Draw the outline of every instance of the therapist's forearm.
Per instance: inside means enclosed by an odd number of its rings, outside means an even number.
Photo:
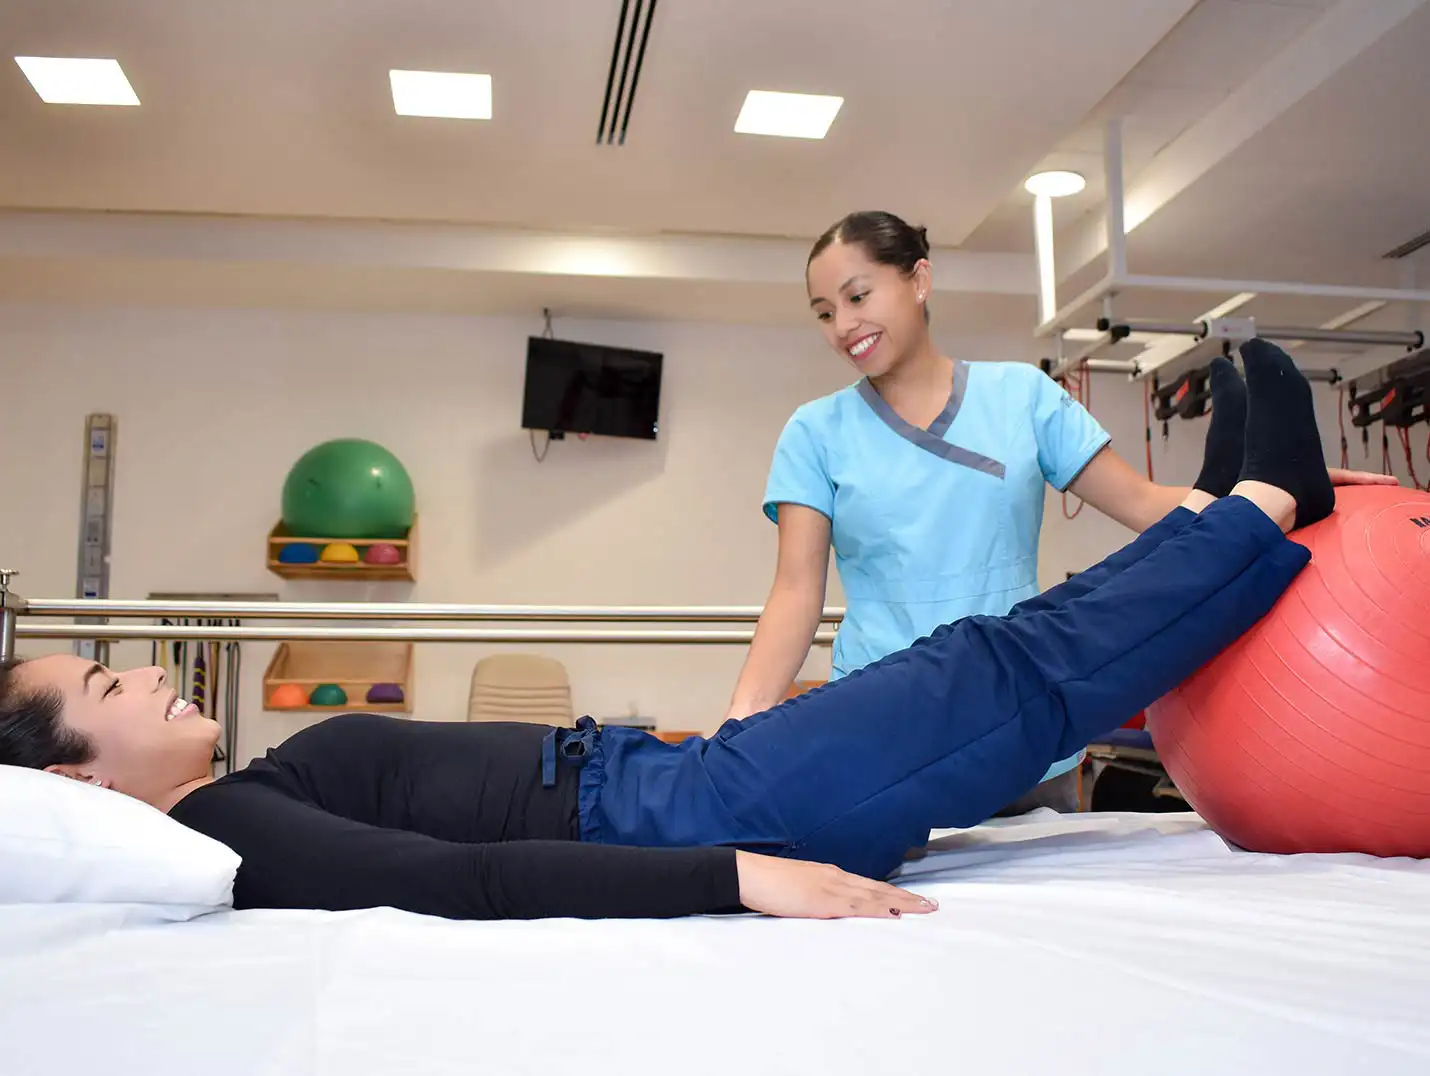
[[[1070,485],[1068,491],[1108,517],[1138,533],[1146,530],[1181,504],[1191,492],[1190,487],[1158,485],[1134,469],[1109,447],[1099,453]]]
[[[1130,519],[1120,521],[1139,533],[1151,527],[1184,502],[1192,491],[1191,487],[1157,485],[1149,483],[1143,497],[1130,511]]]
[[[727,716],[739,718],[768,709],[780,701],[804,664],[815,633],[822,619],[824,594],[804,588],[776,586],[771,592],[758,623],[748,656],[738,679]]]

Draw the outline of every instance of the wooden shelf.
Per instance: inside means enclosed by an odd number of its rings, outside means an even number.
[[[795,680],[787,690],[782,700],[783,701],[795,698],[823,685],[827,682],[823,680]]]
[[[694,731],[687,731],[659,729],[653,731],[652,735],[666,743],[679,744],[690,738],[702,735]]]
[[[412,644],[380,642],[305,642],[281,643],[265,671],[263,682],[264,709],[273,711],[308,712],[413,712]],[[330,704],[310,702],[314,690],[330,684],[343,692],[344,700]],[[369,701],[368,694],[378,684],[396,686],[402,693],[401,701]],[[294,696],[293,704],[284,704],[282,695]]]
[[[348,539],[292,535],[281,521],[270,531],[267,540],[267,566],[269,571],[286,579],[358,581],[415,581],[418,521],[416,516],[405,537],[398,539]],[[330,547],[349,547],[357,554],[358,560],[325,561],[321,559],[323,552]],[[395,563],[371,563],[367,560],[375,546],[388,547],[395,556]],[[301,550],[313,560],[303,563],[293,563],[283,559],[284,549]]]

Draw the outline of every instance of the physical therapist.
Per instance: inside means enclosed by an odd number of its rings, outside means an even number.
[[[864,375],[856,384],[797,408],[777,441],[763,509],[779,529],[776,575],[729,708],[729,717],[744,717],[777,704],[799,672],[821,619],[831,545],[846,599],[846,613],[834,645],[833,675],[840,678],[924,636],[940,625],[973,614],[1000,615],[1038,592],[1037,561],[1046,485],[1071,494],[1139,533],[1184,501],[1188,488],[1154,485],[1109,448],[1110,437],[1088,411],[1035,365],[1013,361],[960,362],[941,354],[930,337],[928,306],[932,282],[925,231],[885,212],[860,212],[838,221],[815,242],[806,267],[809,303],[830,345]],[[1076,810],[1075,756],[1057,762],[1010,814],[1040,805]]]

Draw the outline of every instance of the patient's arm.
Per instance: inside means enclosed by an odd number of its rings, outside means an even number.
[[[176,820],[231,847],[242,859],[235,885],[235,907],[337,910],[389,907],[454,919],[665,917],[741,910],[735,850],[726,848],[650,849],[540,840],[477,844],[455,843],[412,832],[377,827],[336,816],[258,783],[217,784],[193,792],[169,812]]]

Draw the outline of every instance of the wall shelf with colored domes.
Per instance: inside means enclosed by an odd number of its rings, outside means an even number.
[[[317,712],[413,712],[413,645],[409,643],[345,641],[296,641],[279,644],[263,676],[263,708],[270,711]]]
[[[363,438],[339,438],[320,443],[306,451],[290,469],[282,486],[280,521],[267,536],[268,570],[289,579],[391,580],[414,581],[417,521],[415,494],[411,479],[401,461],[383,446]]]
[[[403,537],[378,539],[340,538],[292,534],[282,521],[273,527],[267,538],[267,567],[273,573],[287,579],[317,579],[363,581],[415,581],[418,521],[416,516]]]

